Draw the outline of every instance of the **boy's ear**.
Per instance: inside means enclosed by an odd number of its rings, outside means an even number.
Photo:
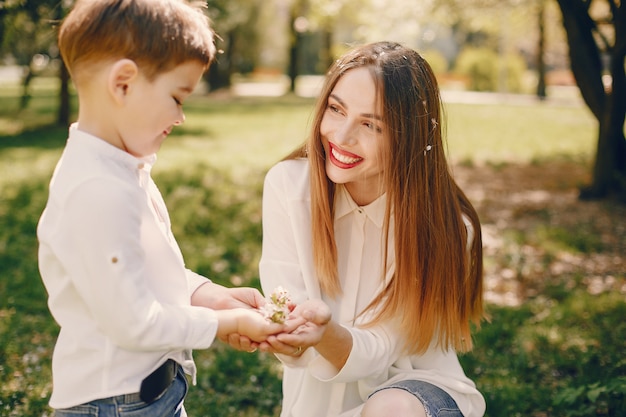
[[[137,65],[133,60],[127,59],[122,59],[115,62],[110,69],[107,86],[110,93],[113,98],[118,104],[122,104],[131,87],[134,80],[136,80],[139,74],[139,70]]]

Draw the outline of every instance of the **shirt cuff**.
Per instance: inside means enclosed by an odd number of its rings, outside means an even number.
[[[186,269],[186,276],[188,284],[189,292],[190,297],[200,286],[208,282],[211,282],[211,280],[188,269]]]
[[[304,351],[301,355],[296,357],[289,355],[280,354],[276,353],[275,356],[286,366],[294,368],[304,368],[308,366],[317,356],[321,357],[314,348],[310,347]]]

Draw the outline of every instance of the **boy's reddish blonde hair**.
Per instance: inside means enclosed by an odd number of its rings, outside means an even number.
[[[189,3],[183,0],[78,0],[72,10],[64,20],[59,30],[58,43],[63,60],[75,82],[81,78],[81,74],[89,74],[88,69],[102,63],[126,58],[135,61],[143,75],[152,80],[159,74],[168,71],[185,62],[193,60],[200,62],[207,69],[215,56],[214,33],[200,3]]]

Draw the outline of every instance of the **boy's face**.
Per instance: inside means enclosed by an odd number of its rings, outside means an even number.
[[[182,124],[185,118],[182,108],[182,102],[192,93],[204,71],[203,66],[197,61],[188,61],[176,67],[172,70],[158,75],[154,80],[150,81],[141,75],[128,87],[126,104],[122,110],[117,129],[123,149],[135,156],[140,157],[146,156],[156,153],[174,126]]]

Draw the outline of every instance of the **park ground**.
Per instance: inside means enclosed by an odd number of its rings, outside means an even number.
[[[475,335],[475,350],[459,357],[466,371],[487,398],[487,417],[545,417],[626,416],[625,346],[626,325],[626,206],[609,201],[580,201],[578,188],[590,182],[594,127],[579,98],[562,89],[541,104],[532,96],[447,91],[442,95],[449,109],[452,173],[478,210],[482,225],[485,260],[485,301],[490,318]],[[274,86],[255,83],[230,92],[217,92],[189,101],[187,121],[162,149],[156,175],[172,216],[175,232],[190,267],[224,284],[239,285],[255,284],[260,238],[260,201],[263,172],[300,141],[313,101],[296,97],[279,97]],[[65,138],[66,128],[23,129],[7,102],[1,100],[0,158],[0,380],[0,417],[42,417],[50,414],[46,404],[51,389],[49,362],[57,330],[45,306],[45,297],[36,268],[35,226],[44,204],[46,185]],[[280,398],[280,368],[272,356],[237,353],[218,343],[211,349],[194,353],[200,370],[197,386],[191,388],[187,402],[189,414],[198,417],[275,417],[278,413]],[[34,121],[51,120],[56,96],[53,92],[33,99],[26,115],[33,115]],[[14,103],[18,102],[15,93],[4,93]],[[315,88],[315,79],[310,80],[307,88]]]

